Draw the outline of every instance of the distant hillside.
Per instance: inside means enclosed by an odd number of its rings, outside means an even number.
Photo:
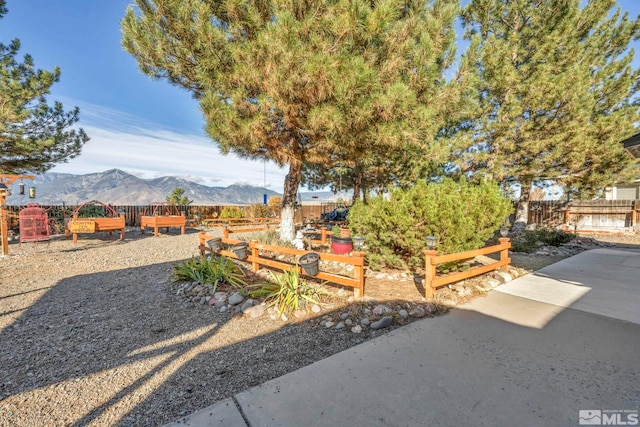
[[[279,194],[264,188],[241,185],[234,185],[227,187],[209,187],[176,177],[164,177],[147,180],[139,178],[118,169],[113,169],[104,172],[81,175],[50,173],[39,175],[32,181],[24,181],[26,187],[35,186],[37,198],[33,199],[18,194],[18,183],[12,184],[12,195],[8,197],[7,203],[11,205],[21,205],[31,202],[47,205],[76,205],[93,200],[116,205],[144,205],[155,202],[163,202],[175,187],[185,188],[185,195],[197,205],[243,204],[262,203],[264,193],[270,197]]]
[[[155,202],[163,202],[175,187],[185,188],[185,194],[196,205],[222,205],[226,204],[243,205],[263,202],[263,194],[270,196],[281,196],[277,192],[259,187],[237,184],[226,187],[210,187],[177,177],[169,176],[145,180],[118,169],[112,169],[104,172],[81,175],[58,173],[46,173],[38,176],[32,181],[24,181],[26,189],[24,197],[18,194],[18,182],[11,185],[12,195],[7,198],[8,205],[23,205],[33,202],[43,205],[76,205],[93,200],[115,205],[144,205]],[[331,192],[300,193],[300,201],[305,202],[325,202],[332,201],[339,197],[348,200],[351,195],[343,193],[335,195]],[[29,186],[36,186],[36,199],[29,199],[28,191]]]

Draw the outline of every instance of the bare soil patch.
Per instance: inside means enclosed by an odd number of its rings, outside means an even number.
[[[353,300],[351,290],[328,286],[332,294],[319,314],[309,313],[285,322],[218,312],[214,307],[190,302],[176,295],[171,281],[174,264],[198,255],[197,230],[190,230],[186,235],[162,234],[157,238],[130,228],[123,242],[105,233],[81,236],[77,244],[57,236],[48,243],[10,244],[10,255],[0,259],[0,426],[90,425],[103,426],[139,426],[162,425],[254,386],[322,359],[415,320],[397,315],[401,311],[429,305],[422,297],[421,285],[407,272],[390,271],[370,273],[367,278],[366,299]],[[327,319],[337,322],[348,319],[357,325],[364,317],[378,318],[370,311],[383,303],[393,314],[393,323],[387,328],[377,331],[366,327],[359,333],[323,326]],[[523,257],[513,260],[521,268],[531,270],[539,268],[539,258],[549,262],[550,257]],[[635,236],[619,243],[634,248],[640,248],[640,240]],[[449,297],[453,293],[446,289],[438,295]],[[616,236],[605,236],[603,240],[614,241]]]

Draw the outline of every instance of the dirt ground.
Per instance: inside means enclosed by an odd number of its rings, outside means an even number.
[[[164,233],[157,237],[128,229],[124,242],[106,234],[85,235],[75,244],[59,236],[46,243],[10,244],[10,254],[0,260],[0,426],[48,426],[52,425],[139,426],[162,425],[252,387],[295,370],[392,330],[416,319],[399,315],[402,310],[409,311],[434,305],[424,300],[421,284],[408,271],[369,272],[366,281],[366,299],[354,300],[351,290],[331,286],[332,295],[318,314],[308,313],[285,322],[265,317],[252,319],[242,315],[218,312],[213,306],[188,302],[176,295],[172,275],[174,264],[198,255],[197,229],[182,235]],[[393,316],[392,325],[379,331],[365,326],[360,332],[334,326],[347,319],[357,325],[381,318],[374,311],[384,304]],[[560,259],[552,256],[512,254],[513,265],[531,272]],[[583,236],[593,241],[584,248],[613,243],[620,247],[640,249],[640,236]],[[451,292],[446,289],[437,292],[437,298],[447,297]],[[429,316],[443,313],[435,310]]]

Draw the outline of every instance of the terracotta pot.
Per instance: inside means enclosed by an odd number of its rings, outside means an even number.
[[[331,240],[331,245],[333,253],[338,255],[342,254],[346,254],[352,251],[353,247],[353,243],[351,238],[336,237],[334,236]]]
[[[349,228],[340,228],[340,237],[343,238],[349,238],[350,236],[350,232]]]

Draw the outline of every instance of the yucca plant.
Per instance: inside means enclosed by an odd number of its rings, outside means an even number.
[[[321,295],[327,293],[323,289],[300,279],[299,274],[298,267],[296,264],[296,268],[289,271],[285,271],[281,274],[275,274],[270,271],[272,282],[252,286],[260,288],[249,293],[252,298],[264,297],[266,303],[270,306],[276,306],[278,310],[278,315],[289,314],[308,302],[318,304],[320,304],[319,299]]]
[[[178,264],[174,266],[174,281],[190,280],[198,283],[204,286],[209,286],[214,293],[220,284],[225,283],[234,288],[241,289],[245,287],[244,274],[242,270],[230,259],[223,257],[211,257],[201,256],[199,257],[193,257],[189,260]]]

